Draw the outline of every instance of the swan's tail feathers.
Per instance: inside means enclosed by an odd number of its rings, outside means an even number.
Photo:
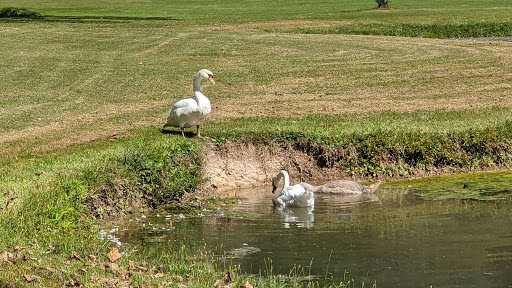
[[[167,120],[162,129],[164,129],[171,126],[170,121],[168,121],[172,118],[168,117]]]
[[[316,187],[310,184],[305,182],[300,182],[302,183],[297,183],[301,186],[308,192],[314,192],[312,193],[316,192],[317,189],[315,189]]]
[[[377,181],[379,182],[372,184],[368,186],[365,186],[363,190],[364,193],[374,193],[379,187],[381,183],[381,181]]]
[[[165,123],[162,129],[165,129],[169,127],[177,127],[171,123],[167,122],[168,123]]]
[[[167,128],[168,127],[179,127],[181,126],[177,119],[173,115],[169,115],[166,122],[163,127],[163,129]]]

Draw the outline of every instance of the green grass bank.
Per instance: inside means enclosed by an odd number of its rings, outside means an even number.
[[[35,161],[28,161],[14,169],[3,169],[0,183],[3,199],[1,204],[0,221],[5,224],[0,227],[1,250],[11,253],[0,265],[2,272],[1,283],[22,286],[28,284],[27,275],[37,285],[52,287],[74,282],[90,286],[115,281],[117,285],[140,285],[150,283],[161,285],[170,281],[186,283],[187,287],[213,287],[213,282],[222,278],[224,271],[231,270],[241,286],[248,278],[254,284],[256,280],[236,274],[236,267],[227,267],[206,253],[199,259],[177,246],[156,259],[138,255],[127,257],[113,267],[106,254],[114,244],[98,239],[99,223],[146,209],[159,209],[180,200],[183,195],[193,193],[200,184],[209,179],[201,179],[201,157],[202,141],[211,141],[219,147],[230,141],[247,142],[257,145],[280,143],[314,157],[320,168],[342,169],[357,177],[390,178],[407,178],[415,174],[442,174],[508,168],[512,157],[512,133],[510,121],[502,125],[441,135],[436,133],[396,133],[379,131],[365,135],[351,135],[327,136],[299,133],[288,130],[274,131],[245,132],[233,130],[227,133],[211,134],[211,140],[183,138],[179,135],[163,134],[157,129],[133,131],[129,134],[85,144],[83,148],[62,155],[44,157]],[[270,287],[288,287],[294,284],[276,279]],[[36,266],[34,271],[20,275],[19,270]],[[187,205],[188,212],[204,208]],[[339,283],[332,283],[333,287],[346,287]],[[135,264],[147,265],[142,268],[133,268]],[[145,272],[153,267],[157,267],[150,273]]]

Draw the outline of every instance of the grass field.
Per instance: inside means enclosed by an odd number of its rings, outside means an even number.
[[[301,4],[292,1],[286,5],[278,1],[287,11],[281,13],[283,19],[268,19],[264,11],[255,14],[256,19],[241,23],[236,10],[243,14],[245,6],[223,14],[217,11],[228,5],[221,2],[206,2],[204,7],[190,3],[179,3],[176,16],[171,16],[175,6],[165,8],[158,2],[143,8],[145,2],[114,9],[123,3],[80,2],[83,7],[56,1],[37,7],[22,3],[15,4],[52,17],[32,20],[2,20],[0,28],[3,40],[0,46],[3,56],[0,108],[3,124],[0,128],[0,156],[4,164],[20,158],[27,158],[125,131],[135,127],[159,127],[164,122],[166,112],[176,100],[191,95],[191,77],[203,66],[215,72],[218,86],[203,86],[213,105],[212,122],[236,118],[265,117],[301,117],[307,115],[342,115],[347,119],[363,117],[378,122],[382,112],[409,113],[419,111],[453,112],[464,111],[460,118],[470,120],[463,128],[470,128],[477,119],[468,115],[486,109],[483,125],[499,123],[511,118],[509,113],[491,113],[512,107],[510,43],[347,35],[320,35],[289,32],[298,27],[335,26],[345,22],[327,18],[323,10],[332,5],[347,14],[360,15],[350,23],[390,23],[397,20],[385,18],[394,13],[416,13],[423,16],[430,13],[425,7],[398,8],[390,11],[371,10],[373,3],[361,7],[353,3],[334,2],[309,8],[310,18],[294,19],[302,8]],[[453,2],[450,6],[438,9],[452,13],[450,23],[462,23],[474,17],[473,9],[464,10]],[[509,19],[495,14],[511,9],[503,1],[480,10],[482,22],[492,19]],[[193,19],[194,11],[215,11],[229,19],[207,20],[207,25]],[[445,130],[453,125],[438,126],[423,120],[423,128]],[[357,123],[340,124],[349,131],[367,129]],[[176,18],[180,20],[147,20],[152,17]],[[263,10],[260,1],[248,1]],[[447,21],[438,15],[430,21]],[[396,2],[397,8],[413,4]],[[204,130],[213,129],[216,125],[206,124]],[[414,21],[402,18],[410,23],[421,21],[419,15]],[[305,122],[302,129],[311,129]],[[282,29],[288,32],[268,32]]]
[[[47,245],[57,246],[57,255],[50,254],[45,263],[64,262],[72,250],[102,255],[106,247],[89,247],[96,244],[96,221],[85,216],[99,203],[84,200],[103,192],[105,202],[115,196],[108,193],[143,183],[140,187],[126,190],[126,198],[134,201],[140,195],[164,186],[166,195],[177,197],[201,181],[195,175],[181,174],[180,185],[171,187],[162,155],[193,163],[201,142],[195,139],[182,140],[176,135],[159,133],[170,107],[178,100],[192,95],[192,78],[199,69],[206,68],[214,72],[217,85],[204,84],[203,91],[212,101],[212,114],[202,127],[200,134],[218,139],[259,137],[265,140],[302,137],[331,145],[356,145],[359,140],[387,134],[384,146],[394,143],[406,145],[410,135],[428,135],[414,143],[420,151],[431,138],[435,140],[431,147],[443,147],[444,143],[462,143],[477,155],[498,146],[504,164],[509,164],[512,112],[512,42],[470,41],[443,37],[459,30],[472,31],[470,35],[512,36],[512,3],[508,0],[470,1],[430,1],[396,0],[390,10],[377,10],[375,1],[170,1],[45,1],[5,0],[0,8],[13,6],[39,13],[37,18],[0,18],[0,48],[2,59],[0,74],[0,220],[4,224],[0,231],[0,253],[16,245],[25,246],[40,242],[40,249],[32,252],[44,258]],[[0,269],[9,272],[0,284],[20,282],[17,268],[8,268],[0,263]],[[419,31],[397,34],[396,28],[412,27]],[[383,35],[422,36],[435,38],[387,36]],[[125,170],[127,163],[140,170]],[[189,287],[203,287],[204,283],[192,283]],[[492,147],[484,146],[486,139],[492,140]],[[93,282],[90,273],[82,278]],[[71,277],[78,268],[63,275]],[[188,172],[198,168],[185,165]],[[44,279],[53,284],[64,281]]]

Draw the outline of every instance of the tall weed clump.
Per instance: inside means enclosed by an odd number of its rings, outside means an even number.
[[[116,157],[117,164],[125,168],[134,182],[135,186],[142,191],[147,199],[150,199],[153,204],[159,205],[167,203],[171,200],[176,200],[181,198],[184,194],[194,192],[196,187],[203,182],[200,177],[200,165],[199,150],[196,145],[181,139],[177,140],[153,142],[151,138],[144,138],[139,141],[135,141],[126,147],[122,154]]]
[[[199,150],[195,144],[189,141],[181,139],[171,139],[149,136],[129,141],[109,153],[95,165],[86,167],[73,175],[79,183],[86,183],[89,192],[86,197],[82,197],[87,209],[92,211],[97,218],[112,216],[132,211],[134,207],[149,206],[155,207],[180,199],[185,193],[193,193],[196,187],[202,183]]]

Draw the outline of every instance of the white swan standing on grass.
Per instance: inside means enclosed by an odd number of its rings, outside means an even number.
[[[280,185],[284,178],[283,188],[275,201],[276,204],[282,207],[311,207],[314,205],[314,201],[313,192],[307,191],[301,185],[297,184],[293,186],[289,186],[290,184],[290,180],[289,175],[286,171],[282,170],[278,175],[274,177],[272,181],[273,187],[272,193],[276,194],[275,193],[276,190]]]
[[[183,138],[184,136],[184,128],[189,128],[193,126],[197,126],[197,136],[201,138],[200,131],[200,122],[209,115],[211,111],[211,105],[209,100],[201,91],[201,82],[203,79],[207,79],[213,84],[215,84],[212,72],[206,69],[201,69],[196,75],[193,83],[194,93],[194,97],[183,99],[176,103],[169,112],[167,123],[163,126],[163,130],[167,127],[180,127]]]

